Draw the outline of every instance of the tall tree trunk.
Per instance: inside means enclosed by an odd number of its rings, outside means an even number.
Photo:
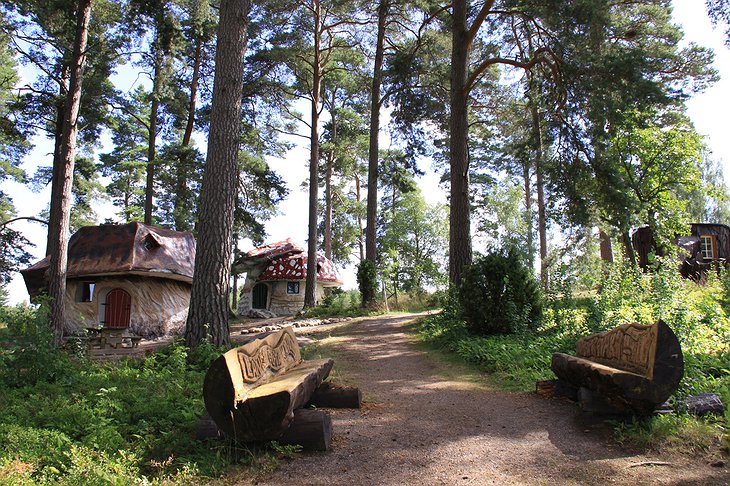
[[[202,47],[203,41],[199,35],[196,40],[193,68],[193,73],[190,88],[190,97],[188,105],[188,113],[185,130],[182,141],[182,145],[185,147],[189,146],[194,128],[195,115],[197,100],[200,70],[202,59]]]
[[[334,170],[335,148],[337,141],[337,121],[334,109],[334,99],[332,102],[331,125],[332,129],[332,141],[333,148],[326,158],[325,183],[325,197],[324,230],[323,238],[325,257],[332,260],[332,231],[333,203],[332,180]]]
[[[378,35],[375,46],[375,63],[373,67],[373,83],[370,89],[370,144],[368,150],[368,191],[367,208],[365,212],[365,258],[375,264],[377,259],[376,236],[376,228],[378,216],[378,162],[380,158],[378,139],[380,132],[380,109],[383,103],[380,92],[383,81],[383,60],[385,56],[385,28],[387,24],[390,7],[390,0],[380,0],[378,7]]]
[[[537,195],[538,217],[538,221],[540,264],[540,278],[543,291],[548,293],[549,275],[547,260],[547,244],[546,213],[544,193],[544,160],[545,154],[541,122],[538,105],[539,101],[539,97],[534,91],[529,100],[532,117],[535,154],[536,189]]]
[[[215,63],[215,73],[207,158],[201,192],[198,242],[195,261],[195,273],[191,293],[191,299],[185,333],[186,344],[192,348],[208,338],[216,346],[229,343],[229,309],[228,300],[230,279],[234,210],[237,194],[238,152],[240,140],[244,59],[247,37],[248,17],[251,6],[250,0],[221,0]]]
[[[54,132],[54,150],[51,183],[51,193],[48,228],[58,226],[58,221],[54,221],[54,214],[61,214],[54,208],[60,201],[60,194],[59,194],[61,183],[58,176],[61,174],[62,156],[61,152],[62,146],[62,134],[65,123],[65,118],[67,109],[68,91],[67,83],[69,74],[69,66],[63,66],[59,86],[59,98],[56,104],[56,123]],[[50,255],[51,243],[51,232],[47,233],[46,255]]]
[[[190,158],[190,154],[183,150],[182,154],[184,158],[176,169],[176,190],[173,213],[174,215],[175,229],[179,231],[185,231],[190,230],[187,219],[183,216],[185,215],[184,206],[185,201],[188,196],[187,191],[188,174],[192,171],[190,166],[194,163]],[[183,147],[189,147],[194,129],[195,114],[197,101],[200,70],[202,59],[202,46],[203,42],[201,36],[197,36],[195,40],[195,51],[193,65],[193,73],[190,88],[190,97],[188,105],[188,114],[185,129],[181,143]]]
[[[526,241],[528,257],[531,268],[534,261],[534,248],[533,225],[533,220],[532,201],[530,168],[529,161],[526,160],[523,166],[523,176],[525,199],[525,213],[524,215],[526,227]]]
[[[162,49],[159,45],[159,31],[155,42],[156,48],[155,56],[154,75],[148,136],[147,165],[144,216],[144,223],[148,225],[152,225],[152,219],[154,188],[155,172],[156,142],[159,104],[161,85],[163,54]]]
[[[232,307],[235,313],[237,312],[238,304],[238,273],[234,273],[233,276],[232,301]],[[235,262],[239,254],[239,239],[238,234],[234,234],[233,237],[234,244],[233,253],[233,261]]]
[[[621,237],[621,241],[623,245],[624,253],[626,259],[630,262],[633,267],[637,267],[637,262],[635,252],[632,243],[630,232],[630,230],[622,231]]]
[[[358,210],[357,215],[357,222],[359,234],[358,238],[359,256],[359,261],[362,262],[365,258],[364,236],[362,216],[360,210]],[[358,204],[358,208],[360,208],[361,198],[361,183],[360,176],[356,173],[354,177],[355,178],[355,182],[356,200]]]
[[[365,253],[365,258],[375,264],[376,260],[376,238],[378,171],[379,149],[380,109],[382,105],[381,92],[386,24],[390,6],[390,0],[380,0],[378,11],[378,28],[374,66],[371,91],[368,166],[366,218]]]
[[[56,344],[60,344],[66,320],[65,305],[69,224],[72,202],[72,188],[79,114],[89,24],[91,15],[92,0],[79,0],[77,15],[77,27],[71,64],[69,88],[62,132],[60,152],[62,163],[58,166],[59,197],[58,204],[54,205],[51,220],[55,222],[54,226],[49,226],[50,259],[49,276],[49,294],[51,301],[51,320]]]
[[[308,256],[304,308],[314,307],[316,303],[317,261],[317,224],[318,190],[319,130],[319,105],[321,89],[321,6],[319,0],[313,0],[312,5],[314,16],[314,33],[313,72],[311,102],[311,141],[309,183],[309,201]]]
[[[470,229],[469,166],[468,143],[468,111],[467,106],[468,92],[467,81],[469,50],[469,35],[467,25],[467,12],[468,8],[466,0],[455,0],[452,4],[453,11],[452,20],[451,84],[450,91],[450,185],[449,274],[450,285],[459,286],[464,269],[472,262],[472,253]]]
[[[334,163],[333,158],[333,154],[329,154],[326,159],[325,180],[325,203],[323,244],[324,248],[325,257],[331,260],[332,258],[332,227],[333,205],[332,180]]]
[[[599,228],[600,255],[602,262],[613,263],[613,253],[611,241],[609,235]]]

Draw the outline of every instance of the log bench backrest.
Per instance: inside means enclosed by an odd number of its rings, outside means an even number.
[[[294,333],[292,327],[286,327],[278,331],[229,351],[223,355],[225,359],[233,385],[236,401],[244,400],[250,390],[269,381],[274,377],[284,373],[302,362],[299,346]]]
[[[602,364],[645,376],[649,379],[653,379],[658,333],[658,323],[648,325],[632,324],[625,324],[611,330],[582,338],[577,344],[576,349],[577,356]]]

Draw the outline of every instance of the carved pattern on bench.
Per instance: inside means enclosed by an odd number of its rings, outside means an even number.
[[[238,358],[241,369],[243,381],[250,384],[256,383],[268,372],[278,373],[298,364],[301,360],[298,343],[291,333],[282,333],[280,339],[274,345],[264,344],[257,348],[252,350],[248,350],[244,347],[238,349]]]
[[[578,342],[576,348],[576,355],[598,363],[646,376],[649,380],[653,378],[654,362],[656,347],[658,326],[654,325],[649,326],[633,323],[623,325],[605,332],[585,337]]]
[[[328,375],[333,365],[333,359],[303,360],[292,327],[286,327],[279,331],[253,340],[237,348],[228,351],[212,362],[204,379],[203,392],[206,409],[221,431],[236,440],[243,442],[273,440],[280,438],[294,420],[294,411],[306,405],[317,388]]]
[[[683,376],[684,366],[681,346],[675,334],[662,320],[650,326],[635,324],[625,324],[609,331],[585,337],[576,344],[576,356],[560,353],[553,353],[551,368],[560,381],[573,387],[577,390],[589,390],[593,396],[610,405],[614,412],[641,414],[649,414],[675,392]],[[582,399],[578,399],[590,409],[592,399]]]

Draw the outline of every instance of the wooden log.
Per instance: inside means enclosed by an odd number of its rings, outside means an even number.
[[[571,385],[561,380],[542,380],[536,382],[536,394],[542,398],[548,399],[553,398],[566,398],[574,402],[578,400],[578,389]]]
[[[307,405],[322,408],[361,408],[362,399],[362,395],[359,388],[346,386],[336,385],[330,382],[324,382],[316,389]]]
[[[213,438],[222,438],[222,434],[219,430],[217,425],[207,411],[200,417],[196,430],[196,434],[195,436],[196,440],[203,440]]]
[[[294,412],[294,416],[290,426],[277,441],[281,443],[289,445],[300,445],[306,451],[326,451],[330,449],[332,434],[332,421],[330,416],[326,413],[322,411],[306,409],[299,409]]]

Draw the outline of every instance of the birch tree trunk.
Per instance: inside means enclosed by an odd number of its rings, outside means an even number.
[[[211,117],[206,166],[201,190],[199,230],[191,299],[185,333],[186,344],[192,348],[208,338],[216,346],[229,343],[229,310],[228,299],[229,295],[234,214],[237,191],[238,155],[240,139],[244,57],[247,39],[248,16],[251,6],[250,0],[222,0],[220,8]]]

